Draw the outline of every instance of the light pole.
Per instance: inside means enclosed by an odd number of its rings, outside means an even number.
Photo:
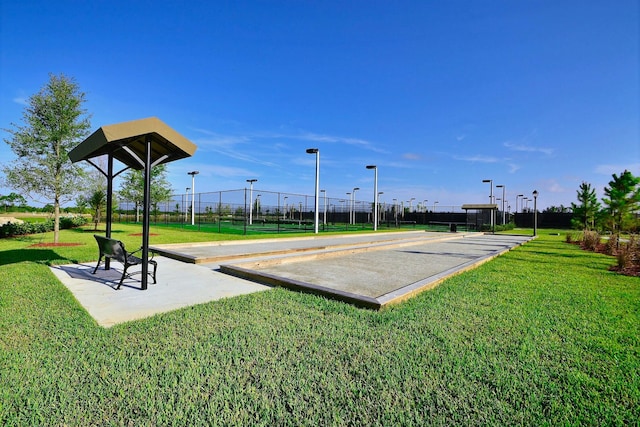
[[[355,202],[355,197],[356,191],[360,189],[359,187],[354,187],[352,193],[351,206],[350,219],[350,223],[355,225],[356,221]]]
[[[536,236],[537,236],[537,201],[538,191],[536,190],[534,190],[532,194],[533,194],[534,200],[534,230],[533,235]]]
[[[351,222],[351,192],[347,192],[346,194],[348,197],[348,206],[349,214],[348,223],[350,226]],[[343,211],[344,213],[344,210]]]
[[[517,194],[516,201],[516,213],[518,213],[518,198],[523,198],[524,196],[523,194],[519,194],[518,196]],[[522,211],[522,207],[521,205],[521,209]]]
[[[249,208],[250,212],[249,213],[249,225],[252,225],[252,219],[253,203],[253,199],[252,195],[253,189],[253,183],[257,181],[257,179],[247,179],[246,181],[251,184],[250,185],[250,193]]]
[[[288,196],[284,196],[284,207],[283,216],[283,220],[286,220],[287,210],[287,202]]]
[[[438,201],[434,201],[433,210],[434,214],[436,210],[436,205],[440,202]]]
[[[505,223],[505,210],[504,205],[505,207],[505,192],[506,188],[505,185],[496,185],[496,188],[502,188],[502,197],[501,201],[502,209],[501,207],[503,219],[503,226]]]
[[[192,190],[191,211],[191,225],[195,225],[195,175],[199,174],[199,171],[192,171],[187,174],[192,176],[192,185],[191,190]]]
[[[493,204],[493,180],[491,179],[486,179],[481,182],[486,183],[490,183],[490,204]],[[490,225],[493,232],[494,226],[494,210],[492,207],[490,210]]]
[[[261,194],[258,194],[256,197],[256,217],[259,222],[260,206],[260,200]]]
[[[397,227],[398,215],[398,209],[397,198],[392,198],[394,215],[394,222],[396,227]]]
[[[374,215],[373,228],[375,232],[377,230],[378,220],[378,192],[377,187],[378,175],[377,166],[375,165],[367,165],[366,168],[369,169],[373,169],[374,171]]]
[[[190,188],[188,187],[186,187],[185,194],[185,198],[186,202],[184,207],[185,211],[185,225],[188,220],[188,207],[189,199],[188,197]]]
[[[322,189],[320,191],[323,195],[323,202],[324,200],[323,207],[323,225],[327,226],[326,225],[327,211],[327,201],[326,190]]]
[[[311,154],[315,154],[316,159],[315,182],[315,204],[314,225],[314,233],[317,234],[319,226],[319,148],[310,148],[306,150],[306,153]]]

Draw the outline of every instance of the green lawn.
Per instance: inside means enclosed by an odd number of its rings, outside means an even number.
[[[99,327],[48,269],[47,263],[87,262],[98,258],[91,232],[64,230],[61,235],[62,242],[83,242],[83,246],[33,249],[29,244],[50,241],[50,235],[0,240],[0,425],[363,425],[557,425],[561,424],[636,425],[640,416],[640,278],[620,276],[607,270],[614,258],[583,251],[542,229],[539,238],[474,269],[449,279],[435,289],[378,313],[316,296],[278,289],[201,305],[106,329]],[[220,235],[152,227],[151,243],[212,240]],[[135,226],[115,225],[113,234],[132,247],[140,243]]]

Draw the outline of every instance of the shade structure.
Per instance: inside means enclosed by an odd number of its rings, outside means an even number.
[[[461,208],[467,213],[467,218],[468,216],[468,210],[484,211],[485,210],[494,211],[498,209],[498,205],[496,204],[463,204]],[[492,231],[493,232],[495,232],[495,225]]]
[[[192,156],[198,148],[193,143],[156,117],[152,117],[115,124],[102,126],[93,133],[81,143],[69,152],[69,158],[73,163],[86,160],[106,176],[107,182],[106,236],[111,238],[113,180],[118,174],[129,168],[144,171],[143,229],[142,238],[142,260],[148,260],[150,205],[150,186],[151,168],[159,164],[166,163]],[[142,262],[142,290],[147,289],[148,275],[148,263]],[[107,171],[101,168],[91,159],[107,155]],[[114,174],[113,167],[113,159],[120,161],[126,167]],[[109,269],[109,263],[105,261],[105,268]]]
[[[196,150],[197,146],[156,117],[152,117],[126,122],[103,126],[98,129],[81,143],[69,152],[69,157],[74,163],[82,160],[86,160],[103,155],[110,155],[127,166],[139,170],[145,169],[141,161],[146,155],[146,144],[147,138],[151,138],[151,160],[152,164],[164,163],[192,156]]]

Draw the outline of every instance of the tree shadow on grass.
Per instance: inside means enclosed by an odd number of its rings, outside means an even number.
[[[15,249],[11,250],[3,251],[0,257],[0,266],[23,262],[27,261],[47,265],[51,265],[53,261],[64,261],[67,263],[73,263],[74,261],[60,255],[56,251],[49,249]]]

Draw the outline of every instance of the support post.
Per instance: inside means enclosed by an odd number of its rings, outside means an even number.
[[[143,261],[142,266],[142,278],[141,289],[146,291],[148,283],[148,262],[149,246],[150,212],[150,188],[151,166],[151,147],[152,141],[150,135],[147,134],[145,144],[144,187],[144,197],[143,202],[144,206],[143,219],[142,246],[142,257]]]

